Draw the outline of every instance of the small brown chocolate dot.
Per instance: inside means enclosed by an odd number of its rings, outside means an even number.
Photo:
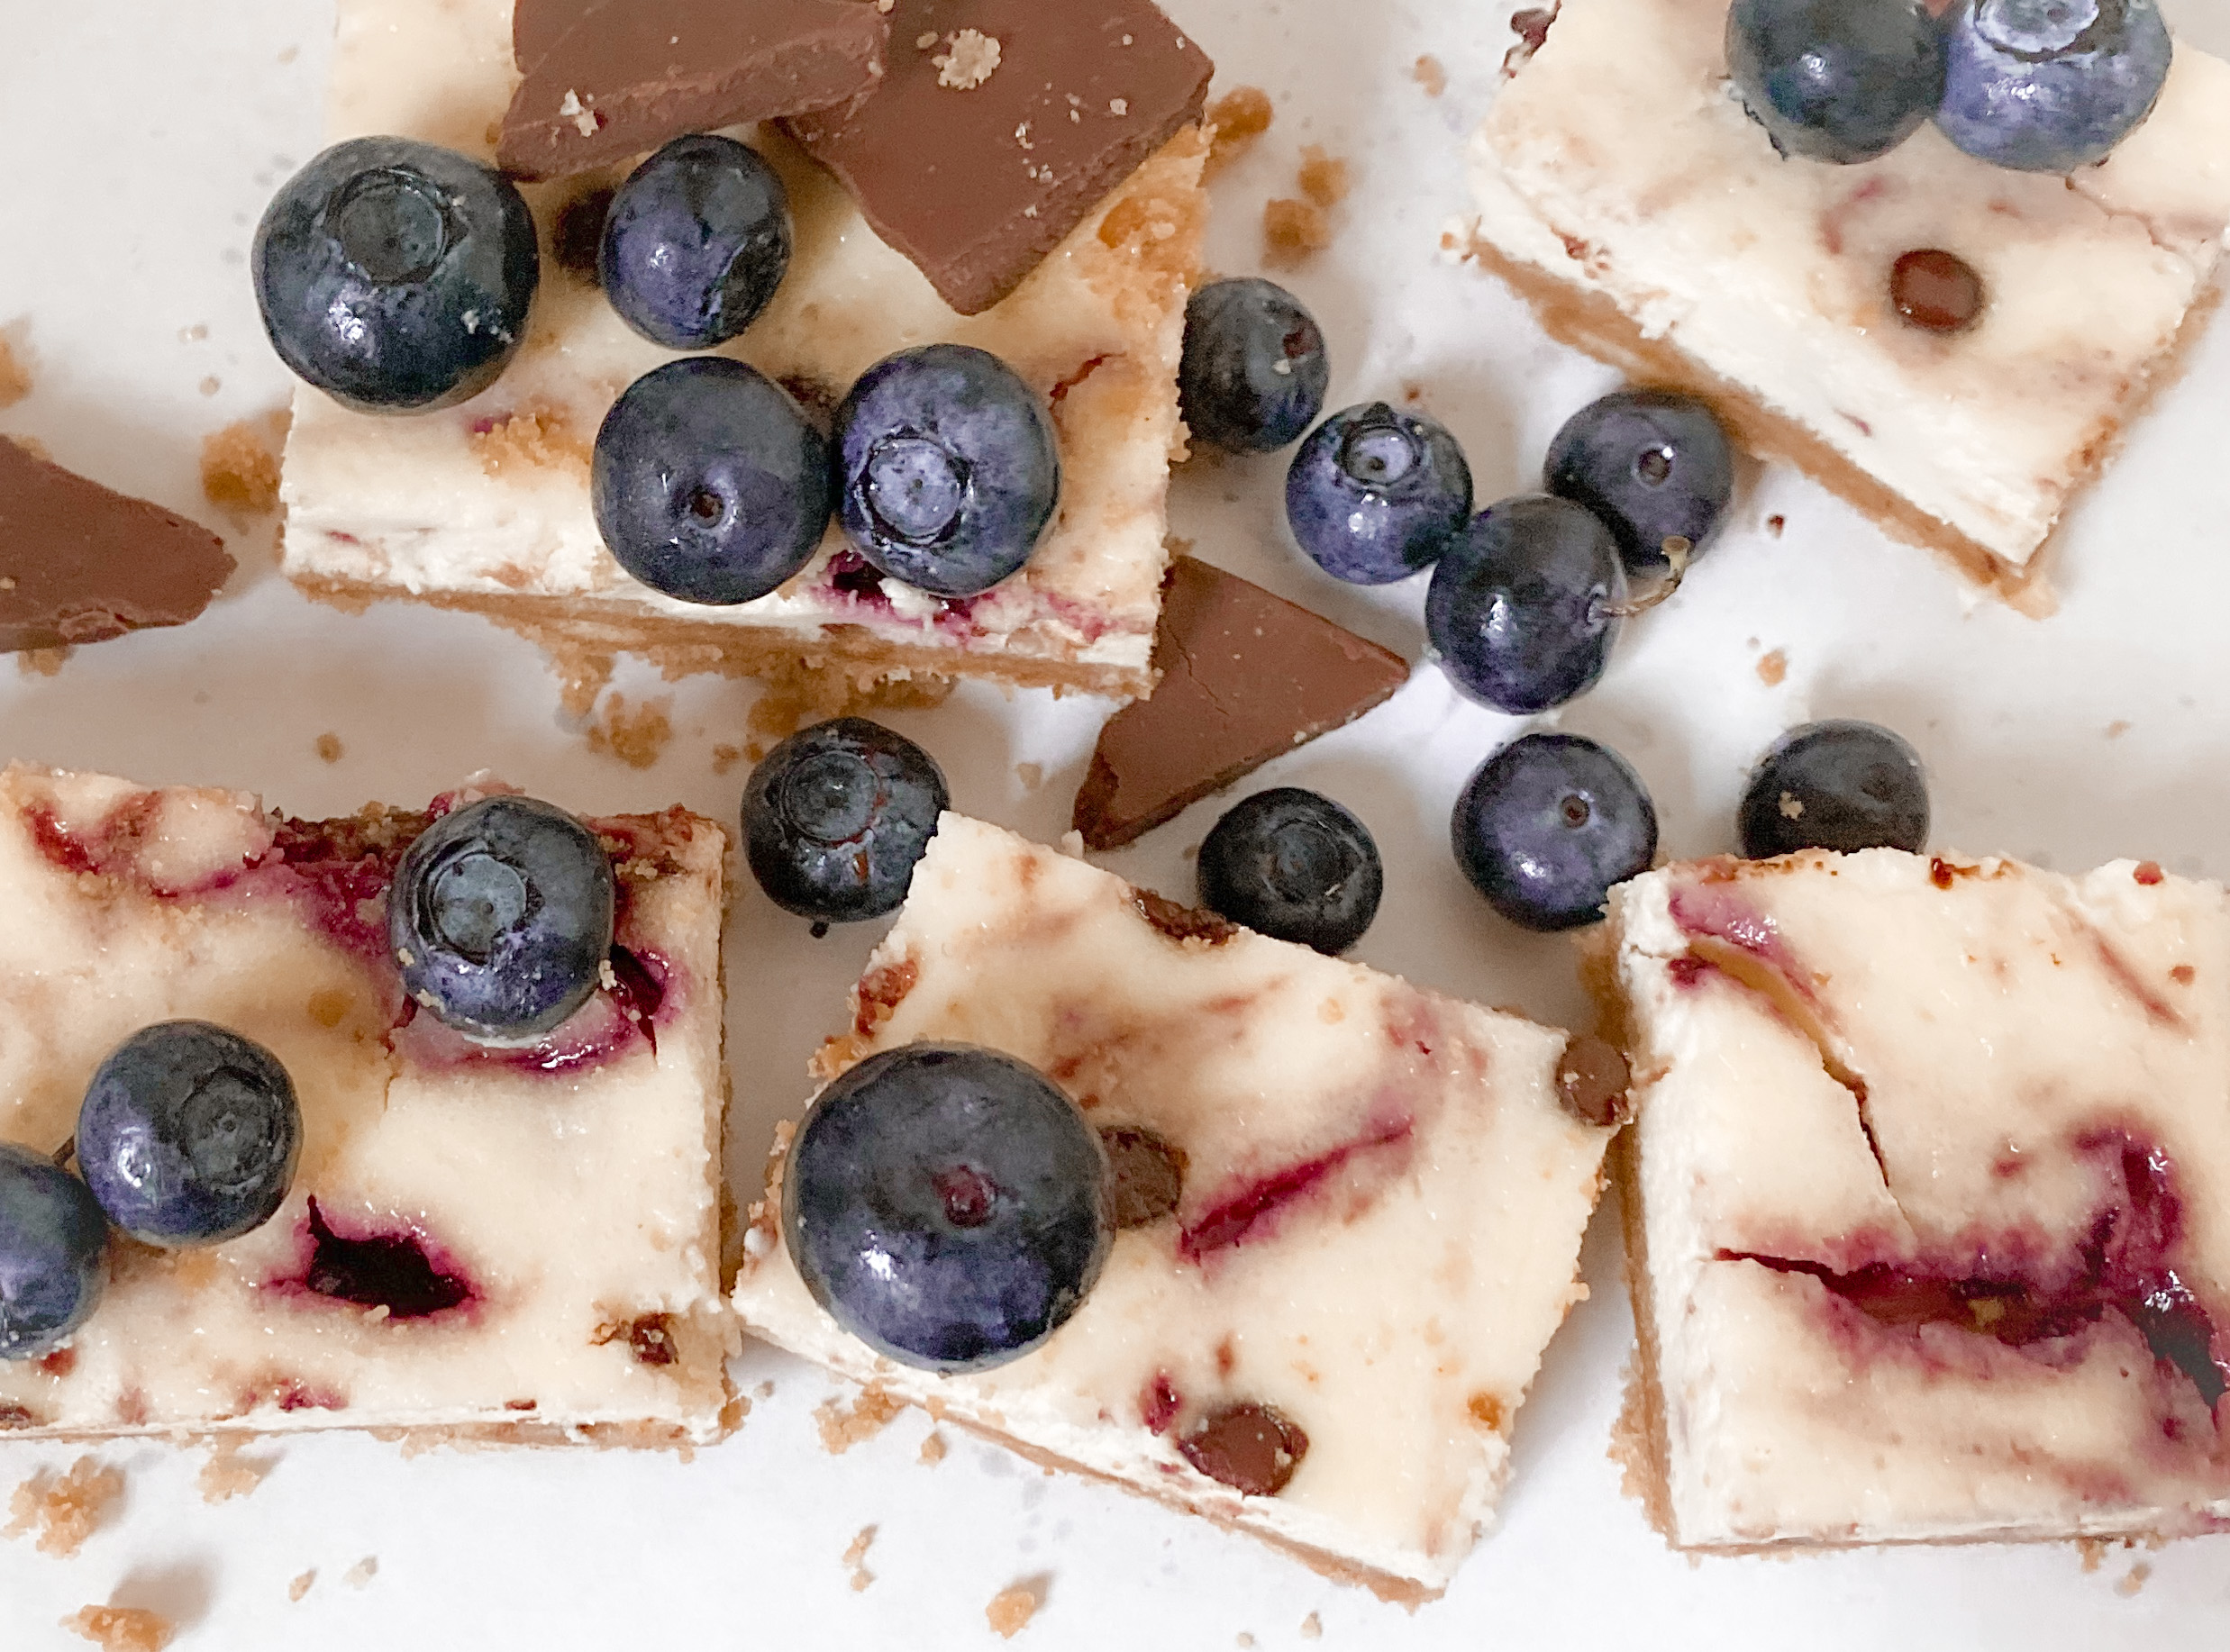
[[[1274,1495],[1288,1484],[1309,1446],[1306,1433],[1274,1408],[1260,1402],[1250,1402],[1222,1407],[1202,1419],[1178,1442],[1179,1451],[1197,1471],[1249,1496]]]
[[[1986,304],[1982,280],[1971,266],[1953,254],[1937,248],[1910,250],[1898,258],[1890,275],[1890,297],[1899,314],[1912,325],[1932,332],[1949,333],[1963,331],[1975,323]]]
[[[1559,1061],[1556,1076],[1559,1098],[1567,1111],[1584,1122],[1599,1127],[1616,1127],[1631,1117],[1629,1067],[1622,1054],[1607,1042],[1592,1035],[1571,1038]]]
[[[1119,1230],[1145,1226],[1172,1213],[1179,1202],[1186,1156],[1155,1131],[1139,1126],[1114,1125],[1102,1127],[1098,1132],[1110,1163],[1110,1194],[1115,1225]]]

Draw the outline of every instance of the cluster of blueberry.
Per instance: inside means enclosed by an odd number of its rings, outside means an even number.
[[[2013,169],[2062,174],[2101,160],[2151,113],[2169,70],[2172,41],[2154,0],[1958,0],[1939,16],[1924,0],[1734,0],[1726,24],[1726,53],[1735,88],[1781,152],[1843,165],[1870,160],[1895,148],[1931,118],[1953,145],[1985,161]]]

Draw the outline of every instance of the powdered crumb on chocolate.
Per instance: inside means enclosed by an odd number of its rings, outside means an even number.
[[[1307,145],[1302,149],[1302,159],[1297,174],[1297,183],[1303,195],[1319,206],[1328,209],[1344,200],[1352,187],[1348,163],[1343,159],[1331,156],[1320,146]]]
[[[1436,57],[1425,53],[1417,58],[1413,67],[1412,77],[1428,96],[1438,97],[1446,89],[1447,78],[1444,68]]]
[[[918,1460],[922,1466],[933,1466],[942,1461],[948,1454],[949,1445],[942,1433],[933,1430],[922,1441]]]
[[[878,1527],[869,1523],[860,1529],[843,1553],[842,1560],[848,1571],[850,1586],[854,1593],[864,1592],[875,1580],[875,1575],[864,1566],[864,1558],[875,1539]]]
[[[998,68],[1001,53],[1000,41],[972,28],[963,28],[951,37],[949,50],[932,59],[940,70],[938,85],[959,90],[970,90],[985,83]]]
[[[258,516],[277,510],[279,499],[280,463],[270,417],[237,422],[204,438],[200,461],[200,477],[204,495],[211,504],[232,513]]]
[[[1769,687],[1779,685],[1786,677],[1788,663],[1786,650],[1778,648],[1765,654],[1756,662],[1754,669],[1760,681]]]
[[[593,456],[592,441],[575,428],[570,414],[563,408],[536,404],[474,422],[469,436],[469,444],[487,477],[524,476],[552,468],[587,473]]]
[[[674,734],[669,714],[672,700],[669,695],[643,702],[631,709],[624,695],[614,693],[605,705],[601,720],[591,723],[585,733],[590,750],[614,757],[633,768],[647,769],[658,761]]]
[[[349,1586],[360,1589],[367,1585],[378,1571],[378,1557],[369,1555],[357,1561],[343,1575],[341,1581]]]
[[[28,395],[32,386],[32,378],[27,368],[16,354],[5,337],[0,337],[0,408],[12,406]]]
[[[1330,246],[1332,238],[1329,217],[1324,209],[1311,201],[1273,197],[1265,204],[1262,217],[1266,260],[1275,266],[1288,267],[1302,261]]]
[[[327,731],[317,736],[314,744],[315,754],[323,761],[329,764],[339,762],[344,753],[343,744],[336,733]]]
[[[111,1652],[160,1652],[168,1646],[176,1631],[170,1621],[156,1612],[141,1608],[89,1605],[60,1621],[60,1626]]]
[[[1298,1632],[1302,1639],[1314,1640],[1321,1638],[1323,1630],[1320,1614],[1313,1610],[1301,1622]]]
[[[64,665],[76,651],[71,646],[26,649],[17,652],[18,673],[27,676],[52,677],[58,675]]]
[[[196,1484],[205,1502],[213,1504],[252,1493],[278,1464],[276,1456],[249,1457],[244,1452],[245,1442],[236,1435],[219,1435],[211,1444],[211,1454],[199,1471]]]
[[[869,1384],[847,1406],[842,1395],[833,1396],[815,1409],[815,1415],[824,1449],[831,1455],[841,1455],[878,1434],[905,1409],[905,1403],[877,1384]]]
[[[1210,177],[1245,153],[1271,124],[1274,110],[1267,94],[1255,86],[1240,86],[1207,105],[1203,117],[1211,130],[1210,150],[1203,169],[1204,177]]]
[[[290,1582],[287,1592],[290,1602],[298,1603],[307,1593],[316,1579],[317,1573],[314,1567],[302,1572]]]
[[[1033,1580],[1028,1580],[999,1592],[986,1607],[986,1617],[989,1627],[1003,1638],[1010,1639],[1028,1625],[1042,1603],[1039,1584]]]
[[[744,754],[741,746],[725,742],[714,745],[712,751],[712,767],[715,775],[725,775],[742,760]]]
[[[41,1553],[65,1557],[74,1557],[86,1539],[102,1525],[125,1487],[122,1471],[100,1466],[94,1457],[86,1455],[61,1475],[43,1468],[16,1488],[10,1503],[11,1520],[0,1535],[14,1538],[36,1531],[35,1547]]]

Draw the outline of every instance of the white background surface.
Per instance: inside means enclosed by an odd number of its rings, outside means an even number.
[[[1649,1532],[1604,1454],[1631,1332],[1607,1207],[1585,1255],[1595,1299],[1574,1312],[1521,1416],[1504,1519],[1443,1601],[1411,1616],[1324,1582],[1253,1544],[957,1436],[941,1466],[917,1466],[918,1415],[839,1458],[823,1454],[809,1412],[829,1384],[798,1363],[754,1348],[738,1378],[777,1384],[734,1439],[693,1461],[596,1451],[420,1454],[347,1434],[285,1443],[253,1497],[205,1507],[193,1486],[202,1454],[138,1443],[102,1452],[129,1475],[123,1511],[70,1562],[0,1542],[0,1649],[81,1645],[50,1625],[83,1603],[116,1600],[174,1614],[183,1647],[993,1646],[982,1607],[1017,1579],[1040,1578],[1046,1604],[1017,1646],[1295,1647],[1312,1611],[1327,1647],[1986,1648],[2219,1647],[2230,1633],[2230,1538],[2115,1555],[2087,1575],[2071,1548],[1980,1548],[1688,1564]],[[259,333],[243,260],[269,192],[316,149],[329,13],[314,0],[0,0],[0,328],[37,379],[0,430],[39,436],[62,462],[226,531],[242,567],[198,623],[83,649],[51,679],[0,666],[0,758],[254,789],[297,814],[422,799],[482,766],[583,810],[688,805],[730,819],[744,774],[713,775],[712,746],[742,740],[748,687],[708,680],[621,689],[673,694],[677,739],[647,774],[590,752],[532,649],[472,619],[391,605],[352,618],[304,603],[274,573],[268,526],[235,531],[199,497],[195,465],[205,433],[284,404],[287,381]],[[2073,868],[2125,853],[2189,874],[2230,873],[2230,717],[2223,641],[2230,585],[2221,480],[2230,436],[2230,328],[2218,323],[2053,553],[2063,610],[2043,624],[1974,602],[1925,555],[1891,544],[1790,471],[1751,477],[1725,533],[1674,602],[1630,628],[1604,685],[1552,722],[1610,740],[1643,771],[1676,856],[1724,849],[1746,766],[1780,728],[1818,714],[1869,715],[1901,729],[1932,766],[1939,843]],[[1303,141],[1350,158],[1359,175],[1333,250],[1289,279],[1324,322],[1336,362],[1333,406],[1415,387],[1467,446],[1482,504],[1532,483],[1549,434],[1613,377],[1544,340],[1512,296],[1435,251],[1440,222],[1464,207],[1458,156],[1507,40],[1504,6],[1423,0],[1170,0],[1231,85],[1259,84],[1277,100],[1273,132],[1218,184],[1210,261],[1224,274],[1258,269],[1262,199],[1288,194]],[[1469,893],[1446,852],[1445,816],[1463,777],[1516,726],[1456,701],[1428,667],[1391,705],[1249,782],[1316,785],[1360,811],[1387,855],[1388,899],[1357,956],[1429,985],[1565,1021],[1584,1016],[1565,943],[1519,935]],[[729,930],[733,1175],[747,1190],[772,1123],[805,1099],[803,1067],[881,926],[817,942],[746,886]],[[964,689],[940,711],[892,717],[945,765],[960,808],[1049,839],[1061,831],[1103,705]],[[1368,593],[1319,576],[1283,540],[1280,457],[1193,467],[1175,488],[1175,527],[1205,554],[1417,658],[1423,582]],[[1183,898],[1210,803],[1108,862]],[[2195,41],[2230,51],[2230,0],[2183,0],[2170,10]],[[0,1444],[0,1490],[74,1451]],[[853,1593],[840,1556],[870,1523],[872,1588]],[[1447,67],[1446,93],[1429,98],[1408,72],[1426,50]],[[1785,649],[1788,679],[1769,689],[1753,667]],[[297,1606],[287,1584],[311,1566],[318,1580]],[[346,753],[328,766],[313,743],[330,731]],[[360,1588],[342,1575],[367,1555],[378,1570]]]

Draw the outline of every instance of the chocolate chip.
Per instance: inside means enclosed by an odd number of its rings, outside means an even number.
[[[1306,1433],[1272,1407],[1259,1402],[1249,1402],[1221,1408],[1200,1420],[1178,1443],[1179,1451],[1197,1471],[1249,1496],[1275,1495],[1288,1484],[1309,1447]]]
[[[629,1326],[628,1338],[631,1348],[639,1363],[648,1366],[666,1366],[674,1363],[678,1357],[670,1329],[671,1318],[661,1312],[639,1317]]]
[[[1949,333],[1963,331],[1974,323],[1986,304],[1982,280],[1973,268],[1953,254],[1937,248],[1907,251],[1895,261],[1890,277],[1890,295],[1898,313],[1912,325],[1932,332]]]
[[[1221,945],[1240,932],[1239,928],[1214,912],[1182,905],[1151,891],[1135,888],[1131,892],[1137,910],[1150,925],[1174,942],[1199,940],[1210,945]]]
[[[1632,1114],[1629,1094],[1630,1071],[1622,1053],[1603,1039],[1590,1035],[1571,1038],[1559,1061],[1556,1076],[1559,1098],[1567,1111],[1586,1123],[1600,1127],[1623,1125]]]
[[[1174,1212],[1180,1196],[1187,1156],[1156,1132],[1137,1125],[1102,1126],[1098,1134],[1109,1159],[1111,1199],[1116,1228],[1125,1230],[1147,1225]]]
[[[593,284],[597,280],[597,261],[604,226],[615,189],[608,184],[586,189],[560,206],[552,223],[552,250],[559,266],[569,274]]]

